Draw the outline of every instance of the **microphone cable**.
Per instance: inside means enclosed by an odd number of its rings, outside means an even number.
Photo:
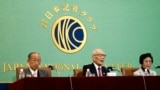
[[[60,74],[60,73],[57,69],[56,67],[55,70],[57,71],[57,75],[59,78]]]
[[[142,77],[143,77],[143,81],[145,90],[147,90],[145,78],[144,74]]]
[[[73,90],[72,78],[70,75],[69,79],[70,79],[71,90]]]

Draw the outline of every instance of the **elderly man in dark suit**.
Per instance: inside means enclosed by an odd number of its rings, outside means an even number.
[[[110,71],[105,68],[107,67],[102,66],[104,62],[106,55],[102,49],[95,49],[92,53],[92,58],[93,62],[91,64],[85,65],[83,67],[83,76],[86,76],[87,68],[91,73],[91,74],[97,77],[105,76],[108,74],[106,73]]]
[[[25,69],[24,70],[26,77],[49,77],[49,76],[48,72],[44,70],[40,70],[38,69],[41,62],[41,57],[39,53],[37,52],[32,52],[28,54],[28,60],[27,61],[29,65],[29,68]]]

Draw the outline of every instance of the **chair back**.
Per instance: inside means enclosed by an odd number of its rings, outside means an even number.
[[[29,67],[17,67],[16,70],[16,78],[18,81],[19,77],[20,69],[27,69]],[[40,70],[44,70],[48,72],[50,78],[52,76],[51,73],[51,69],[47,67],[41,67],[37,68]]]
[[[83,75],[83,70],[81,69],[73,69],[74,77],[82,77]]]
[[[121,67],[122,76],[133,76],[133,73],[140,68],[133,68],[123,67],[122,69]]]

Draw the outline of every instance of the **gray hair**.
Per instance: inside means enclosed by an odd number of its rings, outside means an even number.
[[[99,54],[99,52],[103,52],[103,53],[105,52],[101,49],[99,48],[94,50],[93,49],[92,55]]]
[[[30,52],[28,55],[28,59],[30,59],[32,54],[38,54],[39,56],[41,55],[37,52]]]

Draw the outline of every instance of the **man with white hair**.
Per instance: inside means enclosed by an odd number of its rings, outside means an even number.
[[[93,75],[97,77],[106,76],[107,74],[107,72],[110,72],[105,68],[107,67],[102,66],[104,62],[106,55],[102,49],[95,49],[92,53],[92,58],[93,62],[91,64],[85,65],[83,67],[83,76],[86,76],[86,73],[88,69],[91,73]]]

